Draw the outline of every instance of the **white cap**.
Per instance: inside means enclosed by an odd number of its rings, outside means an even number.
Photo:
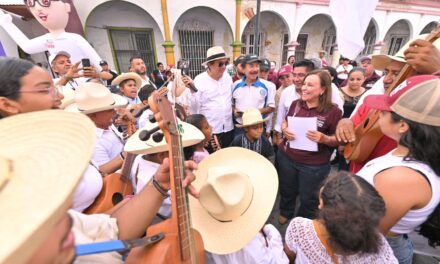
[[[65,51],[59,51],[59,52],[52,54],[49,56],[49,64],[52,65],[52,63],[56,58],[57,57],[60,55],[63,55],[69,58],[72,56],[67,52]]]

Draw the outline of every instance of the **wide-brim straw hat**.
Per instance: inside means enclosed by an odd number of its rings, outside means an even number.
[[[424,40],[429,35],[427,34],[423,34],[414,38],[409,41],[394,55],[387,55],[383,54],[377,55],[373,55],[372,58],[371,62],[373,66],[376,70],[385,70],[386,67],[393,61],[406,63],[406,61],[404,58],[404,52],[408,49],[410,44],[414,41],[418,39],[420,39]],[[438,49],[440,49],[440,39],[438,39],[432,43]]]
[[[159,153],[163,152],[168,151],[168,146],[164,136],[160,142],[155,142],[152,135],[147,141],[142,141],[139,136],[141,132],[145,130],[149,131],[158,126],[158,123],[153,123],[148,120],[143,128],[138,129],[127,141],[123,150],[135,154],[150,154]],[[182,146],[185,147],[191,146],[199,143],[206,138],[203,133],[199,129],[192,125],[188,123],[178,120],[178,125],[182,126],[180,129],[180,134],[182,138]],[[162,131],[158,131],[159,133],[163,133]]]
[[[65,108],[66,111],[75,112],[79,112],[85,114],[89,114],[94,113],[126,106],[128,103],[127,99],[119,95],[111,93],[108,88],[101,84],[88,82],[78,87],[75,91],[74,98],[75,102],[71,104]]]
[[[227,59],[228,57],[225,52],[222,46],[215,46],[210,48],[207,51],[207,56],[206,61],[201,64],[204,66],[206,66],[208,62],[209,62],[221,59]]]
[[[95,131],[95,125],[85,116],[60,110],[48,110],[17,115],[0,120],[0,186],[0,248],[0,263],[27,263],[32,256],[71,206],[73,193],[83,174],[93,153],[96,136]]]
[[[267,122],[270,118],[271,117],[267,117],[263,119],[262,116],[261,112],[258,109],[254,108],[250,108],[244,112],[242,118],[242,124],[236,124],[237,129],[238,128],[241,128],[259,124]]]
[[[142,80],[138,74],[133,72],[129,72],[127,73],[123,73],[115,78],[112,82],[111,84],[114,85],[120,85],[120,83],[126,80],[134,80],[138,89],[140,89],[142,85]]]
[[[189,198],[190,204],[191,216],[193,228],[199,231],[203,239],[205,250],[217,254],[227,254],[235,252],[243,248],[258,234],[259,230],[263,227],[271,212],[275,201],[278,189],[278,178],[276,170],[272,164],[265,158],[259,154],[244,148],[234,147],[229,147],[215,152],[204,159],[198,165],[198,169],[194,172],[196,176],[196,180],[192,183],[196,189],[201,190],[199,201],[193,197]],[[221,221],[216,219],[213,215],[214,211],[208,212],[202,204],[209,205],[216,207],[222,207],[219,202],[216,206],[214,200],[219,200],[215,193],[210,190],[209,182],[217,190],[223,201],[237,202],[238,199],[246,199],[250,196],[244,192],[228,191],[228,184],[231,191],[237,188],[243,191],[248,190],[244,188],[240,188],[242,181],[229,181],[236,172],[242,175],[246,175],[251,183],[253,189],[251,199],[244,211],[237,217],[228,221]],[[209,173],[218,173],[222,171],[226,172],[225,180],[215,183],[215,179],[210,179]],[[221,210],[217,210],[218,215],[221,215]],[[207,193],[205,198],[205,189],[208,189]],[[231,185],[235,182],[234,189]]]

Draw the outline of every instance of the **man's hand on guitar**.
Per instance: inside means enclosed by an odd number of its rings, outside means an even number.
[[[194,196],[195,198],[199,198],[199,193],[191,184],[196,178],[194,174],[191,172],[196,169],[197,169],[197,164],[195,162],[191,161],[185,161],[185,178],[182,183],[182,187],[187,187],[190,194]],[[163,162],[156,172],[156,178],[159,183],[165,188],[170,189],[170,166],[169,159],[165,158]]]
[[[409,47],[404,53],[406,62],[414,68],[418,73],[427,74],[432,74],[440,71],[440,51],[431,43],[428,41],[419,39],[412,42]]]
[[[338,123],[335,134],[338,141],[343,143],[347,143],[355,141],[355,134],[354,125],[350,118],[342,118]]]

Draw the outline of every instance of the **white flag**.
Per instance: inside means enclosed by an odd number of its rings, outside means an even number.
[[[351,59],[353,59],[362,51],[365,45],[363,38],[377,4],[379,0],[330,0],[330,4],[329,7],[331,16],[336,27],[337,39],[338,48],[342,55]]]

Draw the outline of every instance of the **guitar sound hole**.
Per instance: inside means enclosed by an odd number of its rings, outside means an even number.
[[[114,193],[112,196],[112,201],[113,205],[115,205],[122,201],[123,199],[123,195],[121,193],[117,192],[118,193]]]
[[[367,127],[369,122],[369,118],[367,118],[364,123],[363,129],[364,128],[366,128]]]

